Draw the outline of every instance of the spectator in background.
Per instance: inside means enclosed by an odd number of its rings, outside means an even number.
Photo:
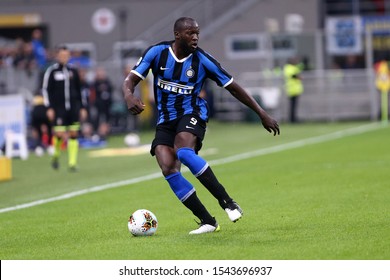
[[[386,60],[385,57],[381,57],[374,65],[375,75],[376,75],[375,84],[376,88],[379,93],[379,105],[380,103],[378,114],[378,119],[384,122],[388,122],[389,113],[389,109],[388,111],[389,105],[388,96],[390,88],[390,66],[389,61]]]
[[[56,63],[56,51],[53,49],[48,48],[45,52],[45,64],[40,70],[40,72],[38,76],[38,90],[41,90],[42,88],[43,81],[44,75],[47,69],[52,65]]]
[[[297,112],[298,100],[299,96],[303,93],[304,89],[301,77],[302,67],[297,58],[294,57],[289,59],[285,65],[283,70],[285,81],[285,90],[290,102],[289,111],[289,120],[292,124],[298,122],[297,117]]]
[[[13,63],[14,67],[19,70],[25,70],[28,76],[32,75],[33,71],[36,67],[37,66],[33,51],[33,47],[31,41],[30,43],[26,43],[23,41],[18,41],[18,44],[16,52]]]
[[[100,125],[105,124],[109,124],[111,120],[111,109],[113,97],[113,87],[111,82],[107,75],[106,70],[102,67],[98,67],[96,70],[95,80],[93,85],[93,89],[95,94],[95,105],[97,110],[97,114],[96,119],[94,122],[95,126],[95,130],[99,129]]]
[[[90,68],[92,65],[90,58],[86,55],[80,50],[76,49],[71,51],[71,57],[69,61],[69,64],[73,64],[75,67],[80,68]]]
[[[363,60],[364,60],[362,56],[361,56],[350,54],[347,55],[334,57],[334,62],[339,65],[341,69],[345,70],[349,70],[365,68],[365,64]]]
[[[34,29],[32,33],[32,42],[31,40],[34,57],[39,68],[39,69],[43,70],[46,66],[47,61],[46,60],[46,50],[42,41],[42,31],[38,29]]]
[[[33,97],[33,101],[31,115],[31,123],[33,131],[32,130],[35,141],[34,149],[35,147],[35,153],[39,156],[43,155],[44,150],[49,149],[51,145],[52,135],[52,127],[50,122],[47,116],[47,108],[44,104],[44,99],[41,94],[37,94]]]
[[[0,47],[0,67],[2,67],[6,65],[7,54],[7,50],[4,48]]]
[[[310,58],[307,56],[305,56],[302,58],[301,67],[303,71],[308,71],[313,69],[313,67],[310,62]]]
[[[114,122],[117,126],[124,122],[122,126],[123,132],[129,132],[137,134],[140,128],[140,123],[139,116],[135,115],[128,115],[126,104],[121,99],[120,102],[116,102],[113,107],[114,115]],[[129,75],[134,65],[133,62],[123,66],[123,76],[125,77]],[[134,94],[138,97],[141,97],[140,87],[136,87]],[[148,97],[149,102],[152,98],[154,103],[154,95],[151,91]]]
[[[84,103],[84,106],[87,111],[88,115],[88,119],[85,121],[90,122],[91,120],[91,114],[90,110],[91,98],[91,85],[88,81],[87,77],[88,73],[88,70],[84,68],[79,68],[78,71],[80,79],[81,93],[82,99]]]

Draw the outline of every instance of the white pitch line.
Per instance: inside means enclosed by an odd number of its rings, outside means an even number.
[[[376,123],[371,123],[371,124],[355,127],[335,132],[328,134],[299,140],[275,146],[253,151],[239,154],[224,158],[215,160],[209,162],[210,166],[224,164],[263,155],[274,153],[305,146],[320,143],[337,139],[352,135],[355,135],[378,129],[384,127],[383,125]]]
[[[348,136],[355,135],[385,127],[377,123],[371,124],[360,126],[332,133],[295,141],[288,143],[239,154],[221,159],[213,160],[209,162],[210,166],[214,166],[234,162],[259,156],[270,154],[314,144],[321,143],[341,138]],[[127,180],[120,181],[92,187],[54,197],[39,200],[6,208],[0,209],[0,213],[2,213],[33,207],[51,202],[63,200],[82,195],[101,191],[109,189],[142,182],[162,177],[161,172],[157,172],[151,174]],[[181,172],[188,172],[187,168]]]

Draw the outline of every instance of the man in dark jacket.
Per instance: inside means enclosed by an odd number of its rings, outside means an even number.
[[[70,57],[70,52],[66,46],[60,46],[57,50],[57,63],[49,67],[46,71],[44,75],[42,91],[46,105],[48,109],[47,113],[49,120],[53,122],[55,135],[53,140],[54,152],[52,160],[52,166],[55,170],[59,168],[59,159],[62,143],[67,139],[68,157],[68,166],[70,171],[76,172],[78,152],[78,133],[80,126],[79,120],[86,120],[87,112],[85,108],[87,102],[83,102],[79,75],[77,69],[68,64]]]

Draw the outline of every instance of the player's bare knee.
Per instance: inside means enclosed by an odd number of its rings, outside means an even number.
[[[162,173],[164,176],[165,177],[178,172],[181,171],[178,168],[170,166],[160,166],[161,168]]]

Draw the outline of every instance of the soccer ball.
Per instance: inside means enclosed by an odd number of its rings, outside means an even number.
[[[149,236],[153,235],[156,231],[158,226],[158,222],[156,217],[151,211],[144,209],[140,209],[136,211],[130,216],[130,217],[128,221],[128,228],[131,234],[135,236]]]
[[[124,137],[124,141],[125,145],[129,147],[133,147],[138,146],[140,142],[140,138],[137,134],[133,133],[129,133]]]

